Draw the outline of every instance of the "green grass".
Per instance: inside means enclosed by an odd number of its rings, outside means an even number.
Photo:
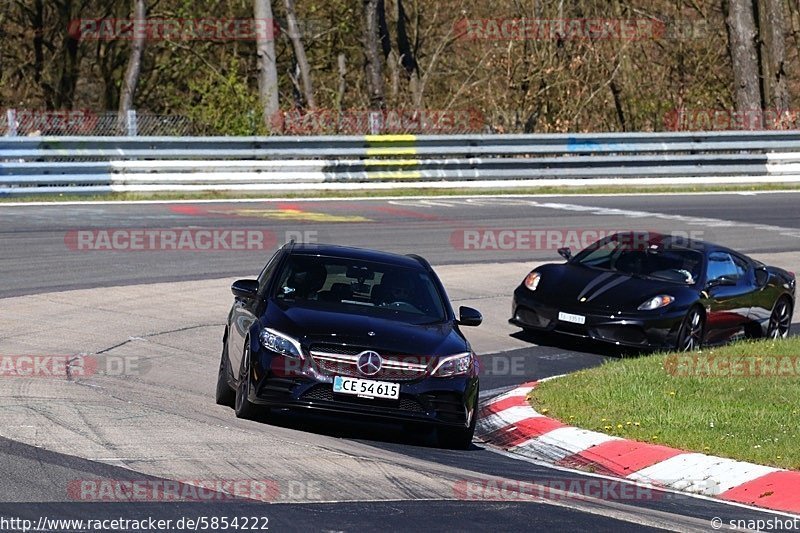
[[[98,194],[38,194],[7,196],[0,196],[0,203],[15,202],[112,201],[173,200],[216,200],[278,198],[355,198],[429,196],[479,195],[546,194],[559,195],[582,194],[623,194],[646,193],[711,192],[782,191],[800,191],[800,185],[777,184],[768,184],[686,186],[682,185],[649,187],[637,186],[539,187],[504,188],[490,189],[464,189],[442,188],[429,189],[415,188],[411,185],[403,189],[387,190],[297,191],[236,192],[220,191],[175,193],[120,193]]]
[[[539,412],[559,419],[568,424],[617,436],[766,465],[798,470],[800,464],[800,363],[772,375],[732,376],[721,365],[720,370],[709,372],[708,367],[694,366],[692,371],[676,365],[678,354],[656,354],[610,361],[600,366],[540,384],[531,394],[530,401]],[[746,368],[756,364],[756,375],[764,362],[780,361],[797,363],[800,359],[800,337],[776,341],[745,341],[695,354],[698,362],[738,362]]]

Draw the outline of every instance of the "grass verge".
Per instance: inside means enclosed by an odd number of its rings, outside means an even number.
[[[175,193],[119,193],[97,194],[40,194],[0,196],[0,204],[11,202],[122,201],[185,200],[230,200],[234,199],[305,198],[362,198],[385,197],[483,195],[487,196],[537,194],[541,195],[600,194],[673,193],[716,192],[800,191],[800,185],[774,183],[770,184],[715,185],[703,186],[657,186],[653,187],[616,185],[611,186],[563,187],[533,187],[478,189],[448,188],[417,188],[411,187],[399,189],[296,191],[264,191],[256,192],[214,191]]]
[[[575,426],[634,440],[643,441],[765,465],[800,470],[800,423],[800,337],[776,341],[766,340],[741,342],[692,354],[660,354],[610,361],[603,365],[540,384],[531,394],[530,401],[537,411]]]

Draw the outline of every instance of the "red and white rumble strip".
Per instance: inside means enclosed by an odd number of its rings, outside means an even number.
[[[593,472],[658,486],[786,512],[800,513],[800,472],[791,471],[697,453],[688,452],[660,445],[628,440],[566,425],[535,411],[526,400],[527,395],[539,382],[530,382],[499,396],[493,398],[483,403],[476,433],[484,442],[526,457],[572,468],[589,469]]]

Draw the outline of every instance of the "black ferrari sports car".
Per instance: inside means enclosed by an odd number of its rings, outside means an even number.
[[[483,319],[477,310],[461,306],[458,319],[454,314],[442,284],[427,261],[417,255],[406,256],[348,247],[289,243],[278,250],[256,279],[236,281],[231,288],[235,298],[225,329],[216,393],[216,403],[233,406],[237,417],[250,418],[258,412],[266,413],[272,408],[304,409],[392,420],[413,427],[435,427],[440,445],[455,448],[469,447],[476,426],[479,384],[478,362],[459,326],[478,326]]]
[[[606,237],[573,256],[568,247],[558,250],[567,263],[542,265],[530,272],[514,292],[511,323],[530,331],[551,331],[627,346],[658,349],[694,350],[704,345],[719,344],[742,336],[779,338],[788,336],[795,302],[795,274],[779,268],[765,265],[736,251],[707,242],[660,234],[636,232],[623,232]]]

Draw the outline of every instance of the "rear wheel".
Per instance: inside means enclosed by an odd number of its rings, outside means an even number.
[[[792,307],[787,298],[783,297],[777,301],[770,317],[767,332],[767,337],[772,339],[787,338],[791,324],[792,314]]]
[[[679,331],[678,340],[676,346],[677,351],[694,351],[701,349],[704,333],[705,321],[702,312],[696,307],[692,307],[686,315]]]
[[[253,419],[257,413],[257,406],[249,401],[250,385],[250,353],[249,340],[247,340],[244,347],[239,375],[239,380],[236,391],[234,410],[237,418],[249,419]]]
[[[230,362],[228,356],[227,343],[223,343],[223,348],[218,373],[216,388],[216,403],[220,405],[224,405],[229,407],[233,407],[235,403],[235,391],[229,386],[230,366]]]

